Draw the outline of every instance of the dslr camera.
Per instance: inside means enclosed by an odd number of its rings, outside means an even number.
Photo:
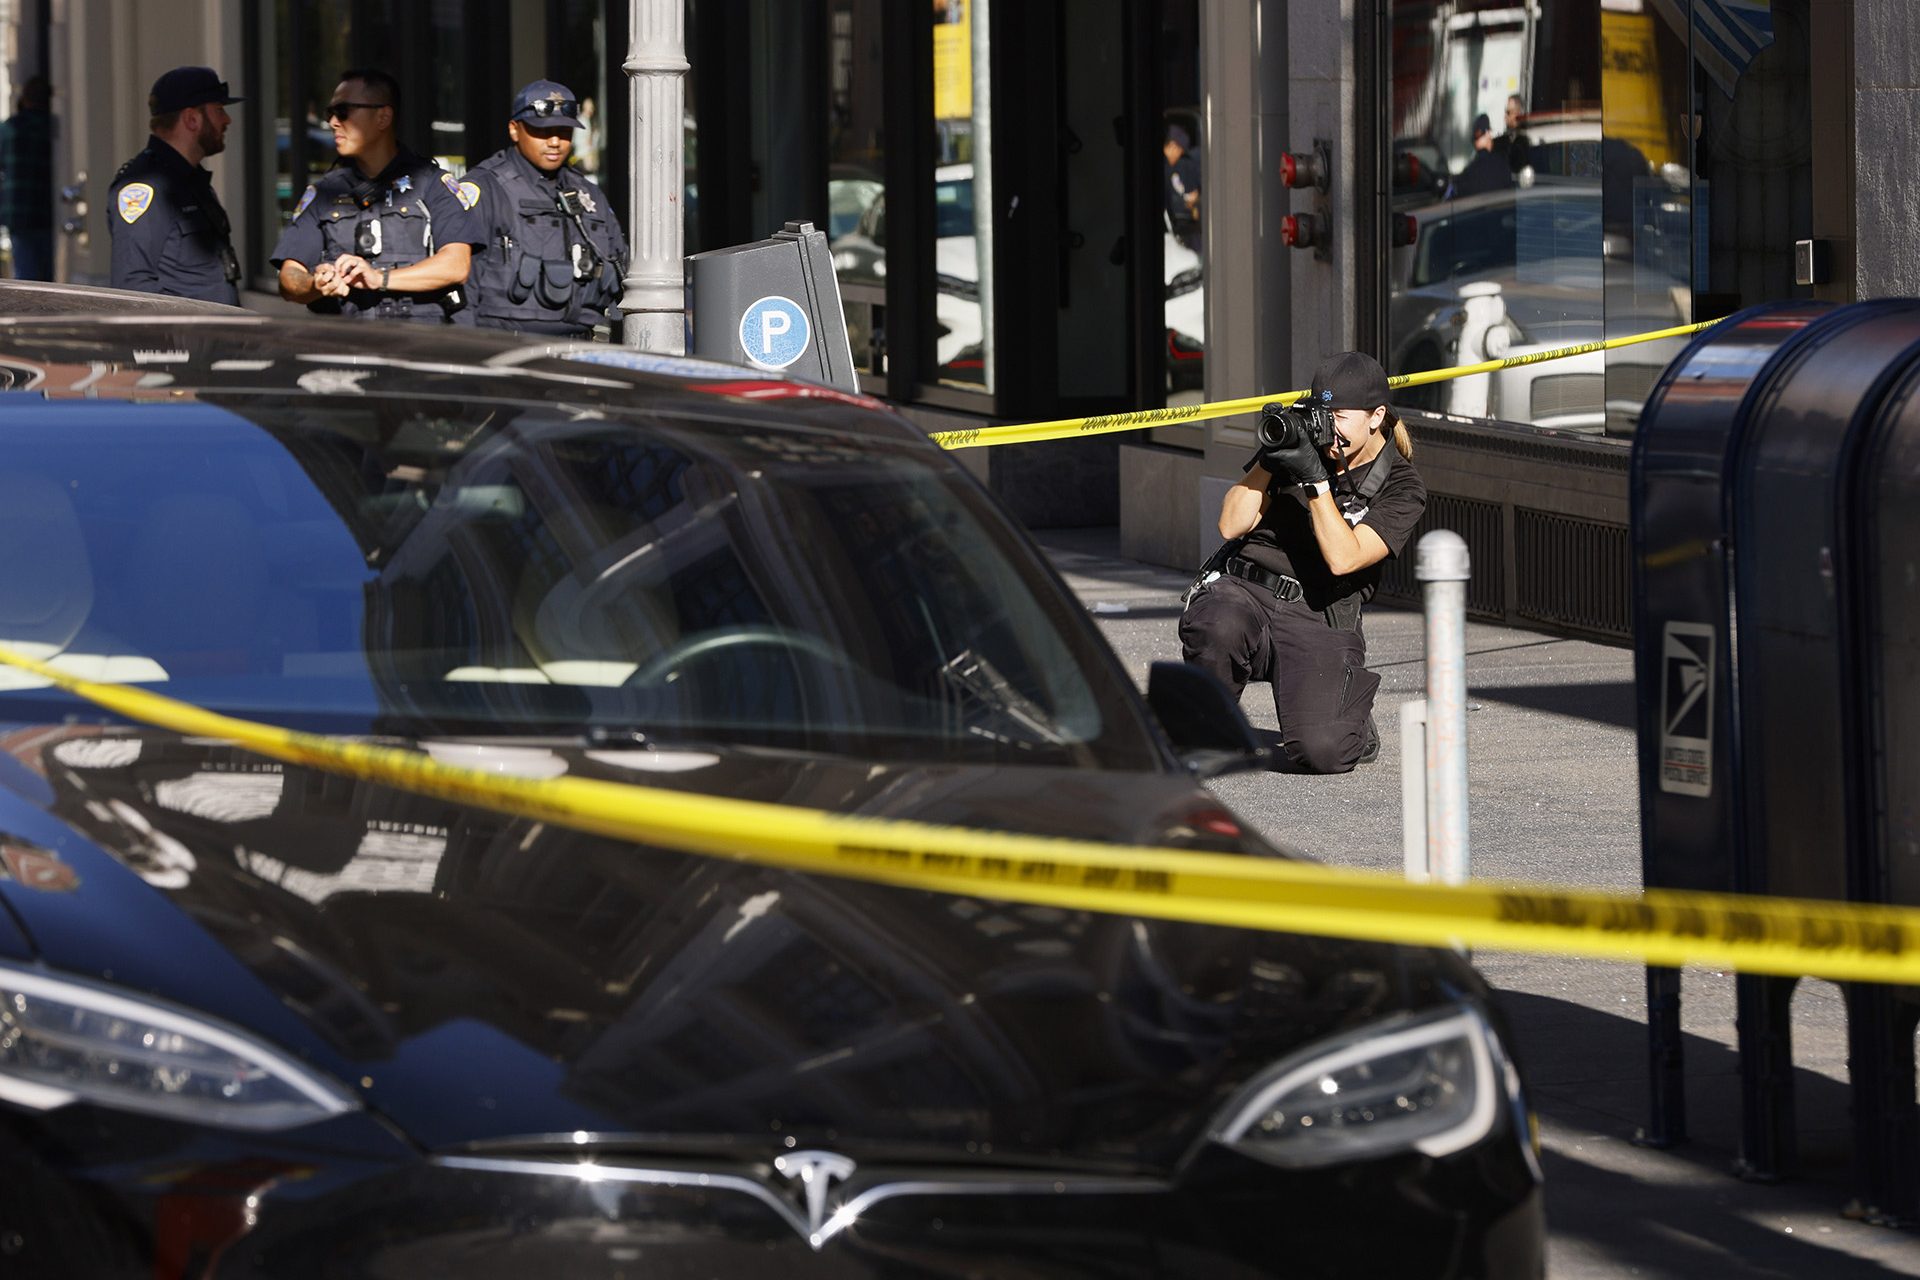
[[[1317,454],[1333,446],[1336,436],[1332,410],[1303,398],[1285,407],[1273,402],[1262,407],[1256,426],[1256,437],[1262,451],[1297,448],[1303,440],[1309,443]]]

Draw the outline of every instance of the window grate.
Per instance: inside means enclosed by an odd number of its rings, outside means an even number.
[[[1620,525],[1574,518],[1526,508],[1515,508],[1517,614],[1523,618],[1622,639],[1631,637],[1628,529]]]
[[[1472,575],[1468,583],[1466,608],[1469,615],[1498,620],[1504,617],[1504,553],[1501,505],[1495,503],[1442,494],[1430,494],[1427,507],[1401,555],[1388,561],[1378,595],[1380,600],[1419,605],[1421,598],[1420,585],[1414,573],[1414,561],[1419,539],[1431,529],[1449,529],[1459,534],[1467,541]]]

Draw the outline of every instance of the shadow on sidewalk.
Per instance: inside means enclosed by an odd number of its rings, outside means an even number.
[[[1495,686],[1469,685],[1469,699],[1496,702],[1525,709],[1582,719],[1629,730],[1636,728],[1634,687],[1631,681]]]
[[[1804,1068],[1794,1070],[1799,1156],[1798,1176],[1775,1185],[1741,1181],[1732,1171],[1739,1138],[1738,1062],[1732,1047],[1690,1034],[1685,1043],[1689,1142],[1661,1151],[1631,1145],[1647,1114],[1645,1022],[1546,996],[1498,991],[1495,998],[1508,1018],[1533,1108],[1560,1136],[1542,1158],[1547,1175],[1547,1212],[1551,1236],[1605,1257],[1618,1274],[1680,1278],[1730,1274],[1776,1277],[1864,1278],[1920,1274],[1920,1243],[1913,1234],[1849,1222],[1838,1212],[1851,1196],[1848,1086]],[[1843,1250],[1822,1227],[1872,1251],[1913,1258],[1913,1269],[1897,1269]],[[1786,1216],[1816,1225],[1788,1235],[1779,1220]],[[1592,1151],[1586,1159],[1570,1145]]]

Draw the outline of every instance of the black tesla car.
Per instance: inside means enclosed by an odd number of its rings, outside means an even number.
[[[109,715],[18,667],[0,667],[0,1276],[1538,1276],[1543,1196],[1521,1087],[1480,979],[1451,953],[1058,910],[837,880],[645,847],[293,766]],[[758,372],[612,348],[529,347],[508,336],[200,316],[188,320],[0,320],[0,649],[253,720],[402,746],[501,775],[621,780],[875,817],[1287,858],[1214,802],[1196,775],[1246,761],[1247,730],[1216,685],[1161,667],[1145,700],[1070,594],[971,477],[877,403]]]

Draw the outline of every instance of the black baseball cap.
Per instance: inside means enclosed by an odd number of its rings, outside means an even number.
[[[581,128],[578,117],[579,103],[572,91],[558,82],[543,79],[534,81],[523,87],[515,97],[510,119],[524,123],[544,127]]]
[[[164,73],[154,82],[149,97],[150,115],[167,115],[190,108],[216,103],[224,105],[238,103],[244,99],[231,96],[228,83],[220,79],[212,68],[200,66],[177,67]]]
[[[1309,402],[1330,409],[1358,409],[1371,411],[1389,402],[1388,380],[1383,368],[1371,357],[1358,351],[1345,351],[1323,361],[1313,374]]]
[[[1472,135],[1476,137],[1491,132],[1491,124],[1489,116],[1485,113],[1479,113],[1475,118],[1472,125]]]

